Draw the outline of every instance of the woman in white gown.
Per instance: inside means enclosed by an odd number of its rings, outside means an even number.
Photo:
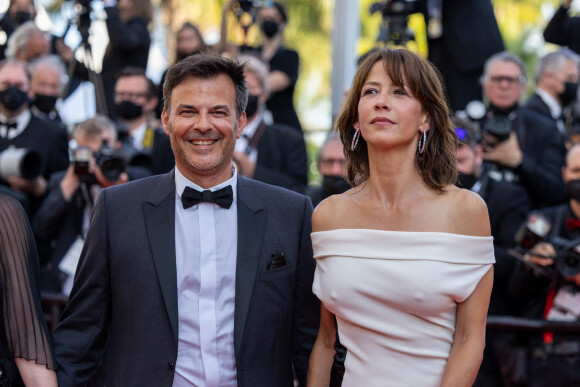
[[[482,199],[471,191],[455,188],[457,139],[450,122],[446,96],[438,73],[427,61],[408,51],[385,48],[367,57],[356,73],[350,93],[336,124],[342,140],[348,164],[349,179],[354,188],[343,194],[330,197],[321,203],[314,212],[312,241],[317,265],[313,289],[322,302],[320,331],[310,359],[308,386],[329,386],[330,370],[333,363],[336,319],[340,341],[347,349],[342,386],[470,386],[475,379],[483,354],[486,316],[492,285],[494,256],[487,209]]]

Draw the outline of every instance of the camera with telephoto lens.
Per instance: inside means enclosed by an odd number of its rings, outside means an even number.
[[[512,130],[512,119],[508,116],[503,115],[499,114],[493,114],[487,119],[483,125],[482,130],[488,133],[493,136],[496,140],[494,144],[500,143],[508,139]]]
[[[14,176],[28,180],[33,180],[41,174],[42,164],[42,159],[39,153],[32,149],[18,148],[12,146],[0,152],[0,177],[6,180],[10,177]]]
[[[125,157],[123,153],[110,147],[107,140],[104,140],[101,149],[94,154],[96,162],[106,179],[112,182],[117,181],[122,173],[125,172],[127,167]]]
[[[556,252],[556,256],[554,260],[557,271],[564,277],[572,277],[580,273],[580,238],[570,240],[557,236],[549,236],[552,226],[549,219],[542,215],[533,213],[518,231],[515,237],[519,247],[524,252],[529,252],[537,243],[546,242],[554,246]]]
[[[382,15],[382,22],[377,40],[386,44],[391,42],[395,45],[404,45],[408,42],[415,39],[414,34],[408,27],[408,17],[409,15],[420,11],[417,0],[389,0],[372,3],[369,9],[369,13],[373,14],[380,11]]]

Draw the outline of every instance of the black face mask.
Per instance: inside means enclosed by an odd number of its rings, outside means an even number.
[[[566,106],[576,99],[577,95],[578,85],[578,83],[573,83],[567,82],[563,84],[565,85],[565,87],[564,91],[562,93],[558,94],[558,98],[560,99],[562,106]]]
[[[336,194],[340,194],[346,191],[352,187],[342,176],[337,176],[323,175],[322,183],[321,184],[324,192],[326,196],[328,196]]]
[[[14,21],[17,25],[21,25],[30,20],[31,20],[31,16],[30,12],[24,11],[17,11],[14,15]]]
[[[118,117],[127,120],[131,120],[135,119],[139,117],[143,114],[142,107],[133,103],[130,101],[123,101],[119,104],[115,104],[116,112]]]
[[[4,90],[0,91],[0,103],[7,109],[11,111],[16,111],[20,109],[28,100],[27,93],[21,90],[14,86],[10,86],[9,88]]]
[[[456,184],[457,187],[461,188],[470,189],[474,186],[477,181],[475,174],[467,174],[459,173],[458,176],[458,180]]]
[[[261,29],[265,35],[269,38],[271,38],[277,34],[279,30],[279,26],[277,22],[273,21],[265,20],[260,26]]]
[[[577,179],[569,181],[565,184],[565,191],[568,196],[573,199],[580,201],[580,179]]]
[[[246,114],[246,117],[249,118],[254,116],[258,110],[258,102],[259,96],[253,95],[249,95],[247,105],[245,110]]]
[[[58,97],[56,96],[52,96],[40,94],[36,94],[32,103],[39,110],[45,114],[49,114],[50,112],[54,110]]]

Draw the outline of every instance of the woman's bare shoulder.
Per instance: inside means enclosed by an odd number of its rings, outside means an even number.
[[[490,228],[488,211],[486,203],[478,194],[468,190],[453,187],[446,190],[446,209],[449,216],[451,232],[464,235],[475,236],[490,236],[491,231]]]
[[[325,231],[340,228],[342,224],[341,219],[344,219],[344,215],[351,201],[348,191],[345,193],[331,196],[323,200],[314,210],[312,220],[312,225],[313,231]]]

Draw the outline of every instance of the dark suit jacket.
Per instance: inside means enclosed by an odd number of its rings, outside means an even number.
[[[484,62],[492,55],[505,49],[494,12],[491,0],[442,0],[442,24],[443,32],[440,38],[428,40],[429,60],[443,72],[453,110],[462,110],[469,101],[481,99],[481,87],[479,83],[479,78],[483,71]],[[423,12],[427,15],[426,4],[427,0],[422,0]]]
[[[550,110],[548,106],[538,94],[534,93],[528,100],[525,105],[525,108],[532,110],[548,118],[553,119]]]
[[[565,164],[566,149],[564,136],[559,132],[555,121],[526,108],[521,108],[519,116],[518,140],[523,151],[523,157],[521,165],[514,170],[521,178],[520,182],[527,190],[530,196],[533,208],[538,208],[565,202],[564,191],[564,185],[561,174],[561,169]]]
[[[257,146],[258,154],[256,168],[253,179],[292,190],[301,193],[305,192],[307,184],[307,160],[305,143],[302,133],[293,128],[283,125],[276,124],[267,126]]]
[[[580,53],[580,17],[570,17],[567,10],[562,7],[560,7],[549,22],[544,31],[544,38],[546,42],[557,44],[562,46],[566,46],[578,53]]]
[[[80,188],[76,190],[71,199],[67,202],[62,194],[60,184],[67,171],[60,171],[51,176],[47,189],[48,193],[32,222],[33,231],[38,242],[51,245],[50,256],[42,257],[44,261],[41,270],[41,288],[43,292],[60,293],[62,289],[62,284],[67,275],[60,271],[58,266],[74,242],[82,233],[83,218],[87,202]]]
[[[175,243],[175,193],[174,172],[151,177],[102,190],[96,205],[70,298],[54,337],[54,348],[60,386],[78,386],[87,381],[108,340],[105,366],[108,386],[172,386],[178,346],[178,324]],[[317,333],[319,304],[311,289],[315,265],[310,238],[312,205],[307,198],[283,189],[239,177],[237,188],[238,222],[238,245],[234,331],[234,347],[239,386],[293,386],[292,364],[301,382],[305,382],[309,355]],[[267,271],[267,264],[273,255],[282,252],[286,255],[287,265]]]
[[[141,152],[151,157],[151,169],[154,174],[162,174],[171,171],[175,165],[174,155],[172,150],[169,136],[160,128],[152,129],[154,128],[147,128],[147,130],[153,130],[153,141],[151,145],[148,149],[144,148]]]

